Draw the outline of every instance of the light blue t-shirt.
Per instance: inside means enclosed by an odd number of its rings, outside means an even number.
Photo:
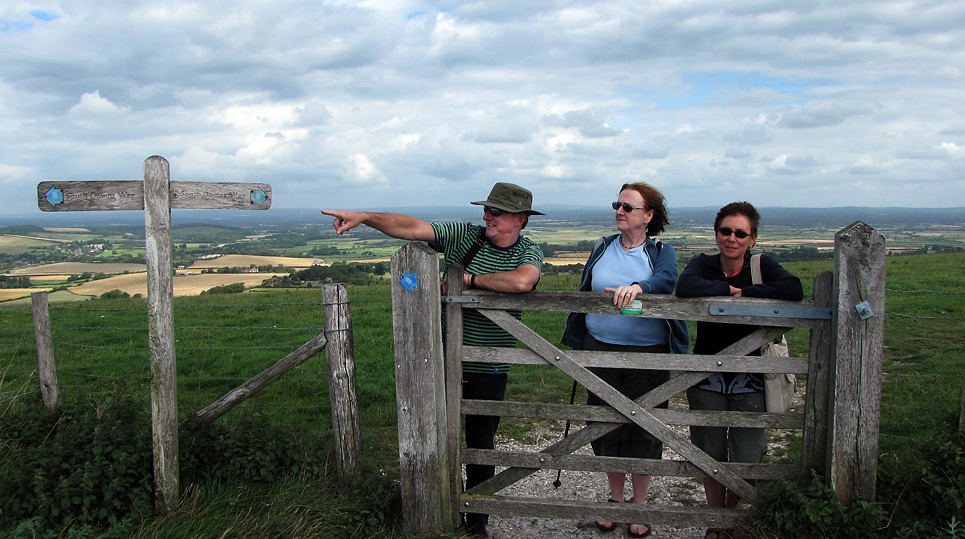
[[[648,346],[668,344],[668,327],[664,320],[633,316],[586,314],[586,325],[588,332],[598,341],[617,345]],[[615,288],[635,282],[644,282],[653,275],[652,265],[642,245],[625,252],[618,241],[613,241],[592,269],[591,282],[591,291],[602,292],[606,288]],[[638,294],[637,299],[644,299]]]

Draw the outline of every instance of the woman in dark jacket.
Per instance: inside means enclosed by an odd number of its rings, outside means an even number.
[[[750,265],[751,257],[750,250],[756,242],[760,217],[754,206],[747,202],[734,202],[719,209],[714,225],[715,237],[720,253],[713,255],[702,254],[692,259],[678,279],[676,294],[680,297],[724,296],[765,298],[798,301],[804,297],[800,280],[786,270],[775,260],[765,255],[761,257],[762,284],[753,284]],[[765,411],[763,375],[754,373],[715,373],[687,391],[691,410]],[[711,427],[691,426],[692,442],[720,462],[760,463],[767,448],[765,430],[761,428]],[[694,354],[715,354],[757,330],[759,326],[705,322],[698,322]],[[705,478],[704,484],[709,507],[736,507],[738,496],[713,479]],[[721,531],[710,528],[704,539],[718,539]]]

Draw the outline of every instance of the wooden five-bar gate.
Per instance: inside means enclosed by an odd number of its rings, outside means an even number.
[[[461,512],[577,519],[596,519],[675,526],[729,526],[747,510],[657,505],[610,504],[586,499],[540,499],[499,495],[500,490],[543,468],[690,477],[712,476],[752,505],[761,500],[753,481],[793,479],[812,469],[823,475],[846,505],[859,496],[874,499],[877,455],[885,302],[884,237],[860,221],[835,234],[835,268],[814,278],[812,300],[798,302],[722,297],[683,299],[668,295],[642,295],[643,317],[760,325],[761,329],[714,356],[562,350],[508,314],[507,309],[618,314],[610,294],[579,292],[533,292],[526,294],[504,294],[475,290],[463,291],[461,266],[448,268],[448,296],[441,295],[439,255],[420,242],[406,245],[392,257],[392,295],[402,491],[406,530],[415,533],[432,533],[458,525]],[[654,408],[714,372],[793,373],[806,376],[804,412],[788,413],[715,412]],[[462,361],[554,366],[606,401],[610,406],[593,406],[461,399]],[[747,464],[719,463],[691,443],[688,436],[670,427],[691,425],[797,429],[803,431],[803,449],[799,464]],[[585,428],[537,452],[465,449],[460,444],[462,414],[482,414],[590,422]],[[586,456],[573,453],[596,438],[628,422],[636,423],[663,441],[681,459],[657,460]],[[633,402],[595,376],[587,367],[670,369],[676,376]],[[519,339],[527,348],[461,347],[463,309],[475,309]],[[793,327],[811,331],[808,357],[776,358],[746,356]],[[506,466],[492,479],[462,493],[461,466],[466,463]],[[446,304],[446,349],[442,347],[441,305]]]

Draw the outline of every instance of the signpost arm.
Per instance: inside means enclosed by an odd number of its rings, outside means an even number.
[[[179,477],[176,372],[173,321],[173,292],[171,218],[169,191],[170,177],[169,164],[163,157],[153,156],[144,162],[144,193],[150,360],[151,370],[151,402],[153,437],[156,507],[163,514],[173,512],[179,498]]]

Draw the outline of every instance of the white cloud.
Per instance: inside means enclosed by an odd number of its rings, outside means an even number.
[[[184,179],[247,179],[272,183],[274,208],[313,206],[321,196],[329,207],[364,200],[381,207],[425,204],[427,190],[440,205],[485,195],[495,180],[514,181],[531,187],[540,203],[606,204],[617,182],[638,178],[659,185],[672,205],[719,205],[739,193],[753,193],[757,204],[965,206],[965,178],[960,174],[965,118],[960,96],[965,78],[965,4],[950,2],[916,4],[895,0],[795,4],[770,0],[731,6],[709,1],[640,3],[623,0],[532,2],[497,0],[446,5],[419,2],[264,0],[159,3],[142,0],[80,0],[43,8],[17,1],[0,6],[0,66],[0,162],[14,168],[1,173],[19,207],[34,208],[36,182],[49,179],[136,178],[149,154],[170,156],[173,173]],[[892,185],[903,185],[907,197],[892,199]]]
[[[70,108],[70,115],[78,117],[89,118],[107,116],[114,116],[129,112],[131,107],[120,107],[116,105],[109,100],[101,96],[99,90],[96,90],[92,93],[86,93],[82,95],[78,103]]]
[[[388,180],[385,177],[375,164],[366,156],[360,153],[354,155],[349,158],[350,166],[345,176],[345,180],[352,184],[359,185],[368,185],[384,183]]]

